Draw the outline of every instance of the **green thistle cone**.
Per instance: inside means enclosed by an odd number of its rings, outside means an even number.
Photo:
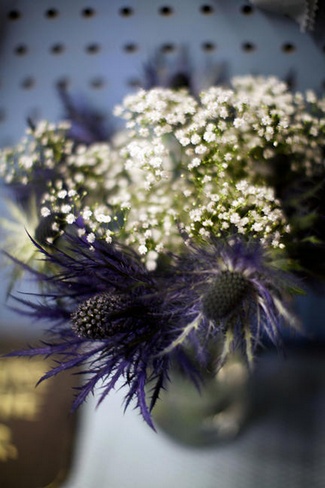
[[[202,298],[202,305],[205,316],[212,321],[217,321],[224,318],[239,307],[243,298],[247,292],[249,287],[249,282],[240,272],[222,271],[212,283],[208,290]]]

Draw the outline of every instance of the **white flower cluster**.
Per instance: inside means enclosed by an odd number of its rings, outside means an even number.
[[[239,233],[248,238],[258,238],[264,245],[282,249],[290,229],[270,181],[281,164],[291,173],[303,177],[316,177],[324,172],[325,120],[325,103],[310,92],[305,95],[288,92],[285,84],[273,77],[266,78],[246,76],[232,79],[232,88],[212,87],[201,94],[198,101],[188,91],[157,88],[127,96],[113,113],[126,119],[126,129],[118,133],[111,142],[75,147],[66,136],[66,124],[55,126],[41,123],[18,148],[5,150],[1,153],[0,174],[8,184],[18,181],[22,184],[33,183],[41,168],[50,171],[40,202],[40,213],[43,218],[52,216],[52,231],[60,233],[77,221],[80,235],[84,235],[91,246],[96,238],[122,241],[136,248],[150,267],[154,267],[157,256],[163,251],[177,251],[182,242],[180,228],[193,239],[203,240],[212,235],[221,237]]]
[[[67,140],[65,136],[69,126],[69,122],[62,122],[57,125],[42,120],[34,129],[28,128],[25,136],[15,148],[5,148],[0,153],[0,176],[6,184],[17,183],[26,185],[34,181],[36,176],[34,171],[38,168],[53,170],[64,155],[72,154],[73,146],[72,141]]]
[[[96,234],[110,242],[112,232],[108,225],[112,220],[115,213],[112,202],[115,193],[120,192],[127,184],[127,179],[123,174],[123,170],[118,163],[117,155],[108,143],[97,143],[89,146],[78,146],[74,152],[68,157],[58,178],[48,182],[47,189],[41,201],[41,213],[43,217],[53,216],[52,230],[59,233],[63,232],[67,225],[75,223],[78,218],[81,226],[81,233],[88,233],[92,237],[87,237],[90,243]]]
[[[173,173],[175,164],[174,160],[177,155],[177,148],[167,146],[166,139],[167,135],[172,134],[176,127],[186,125],[190,117],[194,115],[197,109],[197,101],[185,90],[176,90],[156,88],[149,91],[141,90],[137,94],[127,96],[124,100],[123,105],[117,106],[114,111],[115,115],[122,116],[126,121],[126,127],[128,131],[128,139],[120,155],[126,159],[126,169],[131,171],[135,169],[142,170],[145,183],[148,190],[157,180],[170,178]]]
[[[167,144],[159,140],[160,152],[166,155],[170,150],[172,159],[185,156],[190,170],[202,167],[202,174],[206,174],[207,166],[217,164],[220,168],[229,166],[229,172],[236,177],[248,175],[256,179],[266,171],[266,163],[281,157],[289,161],[291,171],[300,171],[309,175],[324,169],[323,149],[325,136],[325,100],[320,100],[310,91],[304,96],[300,93],[290,93],[285,84],[274,77],[265,78],[261,77],[243,76],[232,79],[233,90],[220,87],[212,87],[201,94],[199,103],[186,92],[157,89],[146,92],[142,90],[137,94],[127,97],[123,106],[118,108],[117,113],[125,118],[130,131],[132,154],[140,155],[140,163],[133,163],[150,172],[154,179],[157,165],[155,155],[156,147],[161,134],[170,134],[174,141]],[[163,166],[161,157],[159,169],[163,176],[169,168]],[[179,154],[179,148],[175,147],[175,139],[184,150]]]
[[[164,88],[154,88],[148,91],[140,89],[136,94],[126,96],[122,105],[117,106],[114,110],[114,114],[127,120],[126,129],[135,129],[136,132],[140,132],[141,136],[146,137],[153,134],[159,137],[173,131],[173,127],[186,124],[189,116],[195,114],[197,107],[197,101],[185,90],[175,90]]]
[[[95,143],[88,147],[84,145],[75,146],[73,142],[67,137],[67,132],[70,126],[67,122],[62,122],[57,125],[42,121],[35,128],[27,130],[26,137],[14,148],[5,148],[0,154],[0,175],[7,184],[20,184],[30,188],[31,194],[38,194],[40,218],[51,218],[51,231],[47,241],[51,241],[63,232],[67,225],[72,224],[78,219],[82,219],[81,225],[92,235],[96,234],[107,239],[111,239],[111,231],[106,227],[112,218],[111,204],[107,199],[108,195],[113,196],[115,191],[120,191],[127,182],[120,165],[115,163],[118,156],[110,145],[106,143]]]
[[[186,232],[192,237],[201,236],[207,239],[211,234],[221,237],[230,232],[259,238],[263,244],[269,244],[273,247],[285,247],[282,241],[285,234],[291,231],[283,214],[279,201],[275,198],[273,189],[269,187],[253,185],[246,180],[242,180],[234,185],[225,180],[217,190],[211,183],[210,179],[206,177],[199,201],[193,201],[190,197],[183,210],[189,217],[189,222],[185,227]]]
[[[324,102],[319,100],[309,91],[305,98],[299,93],[291,94],[284,83],[273,77],[266,78],[246,76],[233,79],[232,88],[213,87],[202,93],[198,102],[185,90],[154,89],[147,92],[141,90],[136,94],[126,98],[123,105],[118,107],[115,113],[125,118],[128,130],[124,146],[120,153],[131,180],[137,183],[129,189],[129,210],[125,225],[128,242],[138,247],[142,253],[171,249],[179,243],[178,230],[181,226],[192,238],[205,238],[212,234],[219,236],[234,232],[257,238],[267,245],[284,248],[285,235],[291,231],[273,189],[269,184],[267,177],[280,169],[275,167],[281,161],[287,165],[287,170],[306,176],[314,176],[324,171],[323,149],[325,141]]]

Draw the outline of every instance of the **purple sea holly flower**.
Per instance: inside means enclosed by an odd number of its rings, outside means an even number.
[[[284,271],[285,265],[282,261],[280,267],[258,240],[246,242],[236,237],[226,240],[212,238],[210,244],[201,246],[190,244],[188,253],[176,259],[175,274],[177,278],[169,292],[173,296],[177,296],[179,307],[176,314],[182,318],[178,339],[168,346],[168,352],[183,342],[187,336],[195,331],[196,335],[202,340],[205,347],[214,340],[222,344],[222,351],[216,362],[221,366],[232,352],[239,349],[247,360],[249,366],[253,365],[257,349],[265,337],[277,346],[281,345],[281,328],[284,323],[299,329],[296,318],[286,302],[290,302],[290,295],[303,292],[293,275]]]
[[[261,247],[256,244],[248,245],[237,239],[227,242],[214,241],[201,247],[190,244],[183,256],[173,256],[167,264],[152,271],[147,270],[136,253],[126,246],[109,244],[96,239],[91,247],[85,238],[69,235],[65,246],[47,252],[38,246],[50,266],[57,271],[51,276],[34,271],[41,284],[42,296],[41,304],[22,299],[18,300],[28,306],[32,315],[40,319],[48,319],[54,323],[41,347],[18,353],[29,356],[38,355],[55,356],[57,365],[45,375],[43,380],[68,369],[80,367],[87,378],[75,400],[75,407],[79,406],[90,392],[100,386],[100,403],[122,378],[126,389],[125,406],[135,399],[144,419],[153,428],[151,411],[157,401],[161,388],[166,388],[171,364],[176,365],[196,383],[200,381],[200,373],[213,359],[222,365],[233,349],[240,348],[249,362],[253,362],[254,352],[265,332],[274,343],[279,343],[279,329],[281,320],[293,321],[283,302],[283,293],[289,286],[282,273],[272,266]],[[219,355],[217,359],[213,357],[214,349]],[[224,345],[220,357],[220,342]]]
[[[55,356],[56,366],[44,376],[43,380],[69,369],[80,367],[87,378],[73,404],[77,408],[96,387],[101,387],[100,403],[122,378],[128,390],[125,397],[125,408],[135,399],[145,421],[152,427],[151,411],[162,389],[168,380],[168,372],[171,361],[175,361],[196,382],[197,371],[187,352],[177,347],[169,347],[177,340],[179,319],[177,309],[165,302],[166,291],[170,278],[158,273],[153,274],[147,270],[136,253],[128,247],[110,244],[98,239],[90,246],[85,238],[66,235],[67,242],[58,249],[53,246],[49,252],[34,242],[48,263],[46,274],[30,269],[40,283],[39,302],[16,298],[25,307],[23,312],[42,320],[46,319],[53,323],[40,347],[14,353],[19,356]],[[52,276],[48,273],[52,265],[55,270]]]

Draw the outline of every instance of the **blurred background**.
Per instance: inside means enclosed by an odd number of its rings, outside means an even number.
[[[35,390],[34,385],[42,371],[49,367],[45,361],[19,363],[4,359],[0,364],[0,486],[4,488],[37,488],[61,486],[65,488],[166,488],[174,485],[179,488],[300,487],[320,488],[325,486],[325,418],[324,300],[322,291],[301,299],[295,306],[309,334],[304,340],[288,337],[286,357],[271,350],[265,351],[252,378],[248,379],[236,363],[224,383],[217,385],[222,402],[216,402],[214,423],[202,430],[204,410],[187,411],[186,407],[198,402],[192,391],[174,388],[165,400],[166,407],[157,412],[158,434],[151,431],[134,411],[122,412],[123,391],[118,391],[96,410],[96,398],[90,398],[77,414],[70,414],[71,385],[77,379],[65,376],[49,381],[49,386]],[[260,8],[271,2],[235,0],[90,0],[0,0],[0,148],[18,143],[27,126],[27,121],[74,119],[75,137],[87,141],[105,139],[120,122],[111,115],[112,109],[126,94],[158,82],[165,85],[189,75],[192,91],[197,92],[210,85],[225,82],[234,75],[277,75],[296,90],[314,89],[319,95],[325,91],[325,37],[324,2],[320,0],[313,31],[302,32],[299,16],[292,10],[271,11]],[[43,324],[35,324],[11,311],[6,305],[7,271],[1,268],[0,283],[0,348],[5,351],[39,338]],[[4,191],[1,187],[1,216],[7,213]],[[30,289],[31,283],[20,284]]]

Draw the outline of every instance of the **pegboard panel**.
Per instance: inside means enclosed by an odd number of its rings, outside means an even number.
[[[12,144],[23,134],[27,118],[57,120],[63,116],[63,108],[56,89],[59,84],[66,86],[70,93],[106,113],[110,113],[112,106],[119,102],[126,93],[142,83],[144,65],[159,51],[163,53],[167,62],[177,62],[181,49],[186,48],[198,88],[213,74],[223,71],[228,77],[239,74],[270,74],[293,79],[297,89],[313,88],[319,90],[323,88],[325,77],[324,52],[314,42],[310,35],[301,33],[297,24],[292,20],[279,15],[267,13],[242,0],[216,0],[212,1],[184,0],[165,1],[161,0],[39,0],[2,0],[0,8],[2,28],[0,51],[0,146]]]

